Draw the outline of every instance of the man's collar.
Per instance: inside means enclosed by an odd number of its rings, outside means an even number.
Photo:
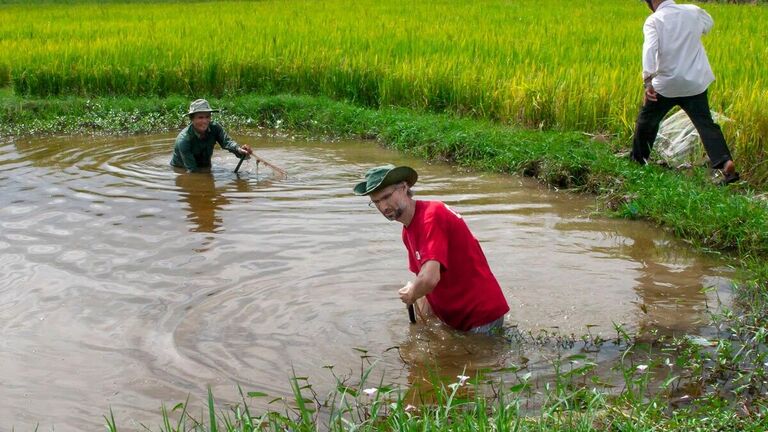
[[[191,126],[190,124],[189,129],[198,139],[202,138],[202,135],[199,133],[197,131],[192,124]],[[206,130],[206,136],[211,132],[210,125],[209,125]]]
[[[658,11],[662,8],[668,6],[676,4],[674,0],[666,0],[664,1],[663,1],[657,6],[656,11]]]

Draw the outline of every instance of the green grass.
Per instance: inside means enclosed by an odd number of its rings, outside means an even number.
[[[487,0],[475,2],[441,1],[289,1],[270,0],[249,2],[143,2],[138,10],[136,4],[76,2],[0,6],[0,84],[12,84],[18,94],[42,96],[55,95],[239,95],[245,92],[320,95],[369,107],[401,106],[419,110],[452,113],[533,128],[613,133],[625,139],[630,135],[641,98],[640,66],[641,28],[648,9],[639,1],[588,2],[576,5],[560,0]],[[711,90],[712,107],[734,120],[723,125],[745,179],[763,187],[768,180],[764,137],[768,136],[768,88],[765,84],[768,30],[768,7],[707,4],[717,24],[704,41],[718,78]]]
[[[256,413],[249,405],[256,399],[269,399],[263,392],[245,392],[238,386],[241,402],[225,408],[217,405],[209,388],[206,411],[195,418],[188,409],[189,400],[178,404],[170,411],[161,406],[160,431],[204,431],[247,432],[261,430],[286,431],[373,431],[386,430],[409,431],[647,431],[763,431],[768,423],[768,412],[765,398],[743,398],[737,403],[717,395],[704,395],[681,407],[675,408],[661,395],[670,389],[675,377],[652,389],[649,385],[655,375],[664,374],[665,367],[658,372],[653,367],[641,368],[634,364],[619,364],[614,368],[623,378],[624,384],[619,391],[604,387],[584,355],[554,361],[555,374],[542,383],[532,384],[526,375],[515,383],[504,383],[479,375],[475,377],[434,377],[431,383],[431,400],[410,404],[405,400],[406,389],[368,381],[375,364],[361,369],[360,377],[336,377],[337,388],[324,397],[314,391],[308,379],[295,376],[291,378],[292,397],[271,398],[266,409]],[[122,430],[111,411],[104,417],[109,432]],[[533,396],[540,400],[533,409],[528,402]],[[689,360],[695,356],[690,354],[678,357]],[[632,355],[630,347],[622,358]]]

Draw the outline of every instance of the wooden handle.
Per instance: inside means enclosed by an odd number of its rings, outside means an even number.
[[[283,177],[287,177],[287,172],[281,168],[262,158],[254,153],[252,153],[251,156],[253,158],[258,162],[256,163],[262,163],[270,168],[281,176]],[[246,154],[240,159],[233,173],[237,173],[241,165],[248,155]]]
[[[259,162],[264,164],[283,177],[287,177],[287,172],[281,168],[262,158],[254,154],[250,155],[253,157]]]

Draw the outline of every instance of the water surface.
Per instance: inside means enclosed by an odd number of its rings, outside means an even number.
[[[409,158],[367,142],[302,142],[252,136],[234,137],[253,146],[259,155],[288,170],[289,178],[278,178],[270,169],[247,162],[236,176],[232,171],[238,159],[218,148],[212,171],[206,174],[178,174],[168,166],[174,134],[131,137],[65,137],[21,139],[0,144],[0,429],[72,431],[103,428],[101,418],[112,407],[120,427],[159,424],[159,404],[203,399],[208,384],[222,401],[238,401],[235,385],[276,396],[290,395],[290,373],[309,377],[321,393],[335,383],[326,365],[338,375],[359,375],[361,349],[378,359],[377,369],[393,384],[421,383],[435,365],[446,375],[482,367],[495,368],[524,363],[534,372],[545,370],[553,353],[544,348],[515,345],[503,339],[468,336],[433,326],[410,325],[396,290],[410,278],[398,223],[388,222],[350,190],[368,168],[384,163],[409,164],[421,174],[415,189],[418,199],[441,199],[461,213],[480,242],[510,304],[507,324],[523,331],[614,335],[614,323],[632,331],[652,330],[668,334],[701,334],[709,331],[707,307],[728,296],[729,272],[725,263],[694,253],[683,243],[644,223],[592,217],[593,198],[553,192],[521,178],[477,173]],[[610,362],[617,354],[608,350],[597,360]]]

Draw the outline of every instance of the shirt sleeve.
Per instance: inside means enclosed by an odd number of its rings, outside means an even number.
[[[179,154],[185,167],[187,171],[194,172],[198,170],[198,166],[194,155],[191,150],[191,145],[190,140],[186,139],[184,136],[180,135],[177,139],[176,146],[179,150]]]
[[[444,207],[438,207],[431,214],[429,218],[425,220],[424,227],[424,237],[421,254],[420,264],[430,260],[435,260],[439,262],[442,270],[448,270],[448,250],[449,244],[447,232],[447,221],[442,212],[449,211]]]
[[[643,80],[647,81],[653,78],[658,73],[658,35],[654,19],[650,16],[646,21],[643,28],[644,38],[642,59],[643,71]]]
[[[224,149],[236,155],[236,156],[240,156],[239,150],[239,146],[233,139],[229,137],[224,128],[217,124],[216,127],[216,139],[220,146]]]
[[[421,265],[416,259],[408,246],[409,238],[404,229],[402,234],[403,241],[408,251],[407,256],[408,260],[409,270],[413,273],[418,275],[419,270]]]
[[[702,34],[708,34],[714,26],[714,22],[711,16],[703,9],[699,8],[698,11],[698,17],[699,21],[702,26]]]

